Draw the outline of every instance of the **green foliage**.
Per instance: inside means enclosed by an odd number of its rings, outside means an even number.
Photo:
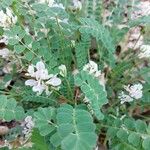
[[[112,37],[111,37],[108,29],[102,25],[99,24],[96,20],[87,18],[83,18],[80,20],[82,25],[79,30],[80,30],[81,33],[86,33],[84,34],[90,35],[96,38],[99,43],[99,39],[102,42],[103,46],[107,49],[109,53],[113,53],[115,49],[115,45],[114,45]]]
[[[33,143],[33,148],[26,148],[21,145],[15,149],[30,150],[93,150],[100,144],[111,150],[150,150],[150,133],[149,116],[145,116],[149,113],[150,93],[150,88],[149,59],[145,58],[139,59],[140,47],[133,50],[139,44],[140,39],[130,41],[132,30],[142,28],[140,32],[143,40],[143,44],[149,45],[149,16],[144,16],[132,21],[131,16],[135,10],[139,0],[116,0],[112,1],[100,0],[77,1],[67,0],[55,0],[54,4],[48,3],[52,1],[41,2],[34,0],[0,0],[0,14],[4,13],[9,16],[2,15],[0,21],[0,94],[0,130],[2,126],[9,127],[9,131],[4,135],[0,135],[1,141],[7,140],[10,143],[17,143],[20,139],[26,142],[27,145]],[[43,79],[43,76],[47,76],[47,72],[50,76],[56,75],[61,81],[60,86],[51,86],[46,83],[48,79]],[[130,93],[137,95],[142,93],[142,97],[131,102],[127,100]],[[138,89],[130,89],[130,86],[140,82],[143,87],[141,93],[138,93]],[[44,63],[46,69],[37,69],[36,63],[40,61]],[[33,85],[27,87],[24,82],[31,78],[38,82],[32,81]],[[125,94],[124,97],[125,103],[121,104],[119,95],[121,92]],[[44,92],[40,95],[34,91],[44,88]],[[83,67],[87,64],[89,72],[83,71]],[[29,65],[33,65],[36,70],[29,69],[27,69]],[[128,44],[134,44],[133,49],[128,49]],[[64,77],[59,71],[64,71],[68,74]],[[13,16],[17,16],[17,22],[13,23]],[[101,72],[100,76],[94,77],[97,71]],[[8,15],[7,8],[8,8],[14,13]],[[128,86],[130,91],[125,90],[125,85]],[[60,70],[59,66],[63,66],[65,70]],[[57,84],[57,80],[53,79],[53,84]],[[26,75],[27,72],[31,72],[31,76]],[[35,125],[30,132],[29,127]],[[3,26],[2,21],[8,26]],[[11,52],[7,55],[7,49]],[[89,62],[94,61],[92,66]],[[52,92],[49,96],[48,90]],[[27,137],[23,132],[27,132]],[[135,38],[137,35],[132,34]],[[33,122],[29,119],[33,118]],[[104,82],[104,85],[99,84]]]
[[[25,49],[25,47],[24,46],[17,44],[19,45],[15,45],[14,48],[14,49],[17,54],[22,53]]]
[[[146,150],[148,150],[150,146],[150,137],[145,139],[144,140],[142,144],[143,148]]]
[[[43,95],[41,95],[39,96],[32,92],[31,89],[30,89],[26,87],[22,87],[21,90],[22,91],[23,91],[21,94],[22,98],[22,102],[32,103],[36,103],[34,104],[38,103],[44,105],[44,104],[47,105],[47,104],[50,105],[56,105],[57,103],[57,96],[56,98],[55,94],[51,94],[50,97],[46,97]]]
[[[0,10],[2,6],[2,8],[7,8],[8,7],[12,4],[14,0],[0,0],[1,5],[0,6]]]
[[[101,56],[104,52],[102,54],[103,49],[101,49],[100,53],[99,51],[99,55],[102,57],[104,57],[104,60],[110,64],[112,66],[114,66],[114,59],[115,45],[108,29],[102,25],[97,22],[96,20],[87,18],[84,18],[80,19],[82,25],[81,26],[79,29],[80,32],[86,36],[91,36],[95,38],[96,38],[97,42],[99,43],[100,47],[104,47],[104,51],[107,50],[107,54],[105,51],[105,55],[107,55],[107,57]]]
[[[55,130],[56,126],[53,122],[55,118],[55,109],[51,108],[39,108],[37,112],[34,113],[36,126],[39,130],[41,135],[44,136],[48,135],[49,134],[53,131]]]
[[[80,42],[76,44],[75,51],[76,52],[75,55],[76,53],[77,66],[79,70],[82,70],[84,65],[88,62],[88,59],[89,55],[88,57],[90,45],[90,37],[87,35],[84,36],[83,34],[81,37],[81,41]]]
[[[143,78],[147,83],[150,83],[150,78],[149,74],[150,68],[148,67],[143,67],[142,69],[137,72],[137,74]]]
[[[143,94],[142,101],[142,102],[146,103],[150,103],[150,96],[149,98],[150,94],[150,84],[144,84]]]
[[[15,99],[12,98],[8,99],[7,96],[3,95],[0,95],[0,119],[2,119],[6,121],[16,120],[20,120],[24,119],[25,115],[24,111],[22,107],[17,105],[17,101],[16,103]]]
[[[103,1],[96,0],[95,9],[95,19],[99,21],[99,19],[101,23],[102,21],[102,15],[101,15],[103,11]]]
[[[0,89],[5,89],[5,84],[11,80],[12,80],[12,75],[10,74],[6,74],[3,79],[0,83]]]
[[[57,114],[53,108],[39,108],[37,112],[34,113],[36,126],[39,130],[42,136],[51,135],[50,140],[52,144],[56,147],[60,146],[61,145],[62,150],[72,149],[76,150],[81,149],[86,149],[91,150],[95,146],[97,137],[95,133],[95,125],[93,124],[93,120],[90,114],[90,113],[85,110],[78,107],[79,108],[73,108],[71,105],[66,104],[62,105],[57,109]]]
[[[33,142],[36,149],[37,150],[48,150],[48,146],[47,146],[45,138],[40,135],[38,131],[39,130],[34,130],[32,134],[32,135],[31,139],[32,137],[32,142]]]
[[[102,120],[104,116],[103,115],[100,111],[100,109],[101,109],[103,105],[108,103],[106,91],[105,91],[103,86],[99,83],[98,79],[97,79],[91,75],[84,71],[82,71],[76,76],[75,77],[75,84],[80,87],[81,87],[81,89],[85,95],[85,97],[89,100],[89,104],[91,105],[93,112],[94,110],[94,114],[98,119]]]
[[[92,150],[94,147],[95,146],[97,137],[94,131],[95,131],[95,125],[93,124],[93,120],[91,116],[87,111],[77,108],[74,109],[72,106],[66,104],[61,106],[57,110],[57,117],[56,115],[58,127],[57,126],[57,131],[51,138],[51,142],[57,147],[60,143],[63,150],[69,150],[67,149],[74,150],[79,150],[77,149],[86,150]]]
[[[20,43],[18,42],[22,40],[21,39],[25,36],[25,31],[23,29],[22,30],[20,26],[15,26],[10,29],[5,31],[5,35],[9,38],[9,43],[10,45],[14,45]]]
[[[62,94],[63,95],[67,98],[70,99],[74,99],[73,95],[74,91],[74,76],[70,74],[69,74],[66,76],[68,77],[63,80],[63,84],[61,90],[60,91]]]
[[[118,62],[111,72],[110,71],[109,78],[110,76],[108,86],[111,86],[113,89],[120,90],[125,83],[127,83],[127,79],[128,79],[132,78],[128,75],[126,75],[127,70],[129,72],[130,72],[134,64],[133,63],[128,61],[129,62],[125,61],[121,61],[123,62]]]
[[[129,69],[131,69],[132,65],[132,63],[130,62],[123,62],[119,63],[115,66],[117,67],[113,67],[115,68],[112,70],[111,76],[113,79],[118,78],[122,76],[123,76],[123,75],[125,72],[126,71]]]
[[[131,118],[126,118],[122,120],[118,119],[116,119],[108,118],[110,119],[108,124],[107,125],[109,128],[107,132],[107,138],[112,140],[114,142],[109,145],[115,150],[122,147],[123,150],[129,150],[127,149],[136,150],[147,150],[149,142],[149,140],[150,136],[148,128],[145,122],[141,120],[135,120]]]

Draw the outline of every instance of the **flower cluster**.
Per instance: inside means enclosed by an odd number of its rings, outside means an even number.
[[[36,66],[32,65],[31,64],[28,68],[28,73],[26,75],[31,77],[35,79],[30,79],[25,82],[25,85],[31,86],[33,91],[36,92],[37,92],[38,95],[41,95],[45,89],[46,92],[46,95],[50,95],[52,92],[53,91],[49,91],[49,86],[51,86],[56,89],[58,89],[61,83],[61,79],[60,79],[56,76],[58,75],[48,74],[48,70],[45,67],[44,63],[42,61],[38,62],[37,62]]]
[[[84,71],[88,71],[90,73],[88,74],[92,74],[96,77],[99,77],[101,74],[101,70],[98,70],[98,66],[95,62],[90,60],[88,64],[86,64],[83,68]]]
[[[150,45],[142,45],[140,49],[141,50],[139,56],[138,54],[139,58],[149,58],[150,56]]]
[[[142,98],[143,94],[142,90],[143,88],[142,84],[139,83],[137,84],[132,85],[124,86],[125,91],[129,93],[127,94],[126,95],[124,91],[123,91],[120,93],[118,98],[121,100],[121,104],[125,103],[126,102],[130,102],[134,100],[134,99],[138,100],[138,99]]]
[[[97,78],[99,79],[99,83],[105,88],[105,85],[106,81],[104,77],[104,73],[101,72],[101,70],[98,70],[98,66],[95,62],[90,60],[88,64],[86,64],[83,68],[83,70],[88,72],[89,74],[93,75]]]
[[[8,59],[10,55],[10,51],[6,48],[2,48],[4,49],[0,49],[0,56],[5,59]]]
[[[26,137],[30,137],[32,132],[32,130],[34,127],[34,123],[31,116],[27,116],[21,126],[23,127],[23,131],[22,132],[25,136]]]
[[[10,53],[9,48],[8,50],[5,46],[4,48],[0,49],[0,56],[5,59],[8,59],[10,55]],[[8,43],[8,38],[6,36],[2,36],[4,37],[1,37],[0,42],[0,44],[5,45],[9,44]]]
[[[54,0],[39,0],[39,3],[48,3],[49,6],[52,6],[54,2]]]
[[[141,2],[137,5],[136,6],[135,11],[132,12],[131,17],[132,20],[138,19],[139,17],[146,16],[150,15],[150,8],[149,10],[150,6],[150,1],[143,1]]]
[[[122,90],[118,97],[120,99],[121,103],[122,104],[126,102],[132,102],[133,101],[133,97],[132,99],[129,95],[125,94]]]
[[[0,43],[4,43],[6,46],[8,43],[8,38],[6,36],[2,36],[0,40]]]
[[[142,96],[142,91],[143,87],[142,84],[139,83],[137,84],[132,85],[124,86],[124,88],[128,93],[129,91],[129,95],[134,98],[136,99],[140,99]]]
[[[13,13],[11,9],[10,8],[6,8],[6,14],[2,9],[0,12],[0,26],[4,28],[7,28],[11,26],[17,22],[17,17],[13,15]]]
[[[81,1],[77,0],[73,0],[73,5],[74,9],[78,9],[81,10],[82,9],[82,5]]]
[[[49,7],[58,7],[64,9],[64,7],[62,3],[57,4],[59,3],[55,3],[55,1],[53,0],[39,0],[39,3],[47,3]]]

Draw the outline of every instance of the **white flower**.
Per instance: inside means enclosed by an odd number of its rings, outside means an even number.
[[[121,100],[121,104],[125,103],[126,102],[132,102],[133,101],[133,97],[132,99],[129,95],[125,94],[123,91],[119,94],[118,98]]]
[[[54,0],[45,0],[48,2],[48,6],[51,6],[49,7],[53,6],[54,2]]]
[[[5,36],[4,36],[0,39],[0,43],[4,43],[6,46],[8,43],[8,38]]]
[[[49,7],[59,7],[57,8],[65,9],[62,3],[55,3],[55,1],[53,0],[39,0],[39,3],[47,3]]]
[[[53,76],[51,79],[46,82],[46,84],[51,85],[54,87],[60,86],[61,82],[61,79],[57,78],[59,77]]]
[[[142,84],[139,83],[137,84],[132,85],[124,86],[124,88],[128,94],[124,94],[126,93],[122,91],[119,95],[118,97],[121,101],[121,105],[122,104],[126,102],[130,102],[134,100],[134,99],[138,100],[138,99],[142,98],[143,94],[142,90],[143,88]]]
[[[45,85],[37,82],[37,84],[33,86],[32,90],[35,92],[37,92],[37,95],[41,95],[42,94],[45,89],[46,91],[46,89]]]
[[[28,116],[25,118],[26,126],[31,129],[32,128],[34,127],[34,123],[32,119],[32,116]]]
[[[52,76],[48,75],[48,71],[45,67],[44,63],[41,61],[37,63],[35,68],[38,70],[35,72],[35,75],[37,80],[41,79],[42,80],[46,80],[50,78]]]
[[[30,76],[35,79],[30,79],[25,82],[25,85],[32,87],[32,90],[38,94],[39,95],[41,95],[43,92],[44,90],[46,93],[46,95],[50,95],[52,93],[49,89],[48,85],[58,88],[59,85],[60,87],[61,81],[57,76],[58,75],[48,74],[48,70],[45,68],[45,64],[41,61],[40,62],[36,62],[38,63],[34,66],[35,65],[30,65],[28,68],[28,73],[25,74],[28,76]]]
[[[39,82],[33,79],[30,79],[26,81],[25,84],[25,85],[29,86],[33,87],[31,86],[36,86],[38,83]]]
[[[50,5],[50,7],[54,4],[54,0],[39,0],[39,3],[47,3],[49,7]]]
[[[57,8],[65,9],[62,3],[56,4],[58,3],[54,3],[51,7],[59,7]]]
[[[142,98],[143,92],[142,91],[143,87],[142,84],[139,83],[137,84],[132,85],[124,86],[124,88],[128,93],[129,91],[129,95],[133,98],[138,99]]]
[[[28,76],[35,77],[35,70],[33,65],[29,65],[28,70],[27,71],[29,72],[24,75]]]
[[[74,9],[78,9],[81,10],[82,9],[82,5],[81,1],[77,0],[73,0],[73,3]]]
[[[131,19],[134,20],[139,18],[140,17],[145,16],[149,16],[150,14],[150,8],[149,10],[150,6],[150,1],[142,1],[137,5],[135,7],[135,12],[134,10],[131,14]]]
[[[63,23],[68,24],[68,18],[62,19],[62,20],[58,18],[57,18],[58,23]],[[55,20],[57,19],[55,17],[50,17],[50,19]]]
[[[6,58],[5,59],[9,57],[10,53],[10,51],[6,48],[4,48],[0,50],[0,56],[2,56],[2,58]]]
[[[32,129],[33,129],[35,125],[33,121],[32,116],[27,116],[24,120],[24,122],[20,125],[23,127],[23,131],[21,132],[26,136],[24,137],[28,137],[27,138],[31,136]]]
[[[98,70],[98,66],[95,62],[90,60],[88,64],[86,64],[83,68],[84,71],[88,71],[90,75],[91,74],[94,74],[95,77],[97,77],[101,75],[101,71]]]
[[[102,70],[98,70],[98,66],[95,62],[90,60],[88,64],[86,64],[83,68],[83,70],[88,72],[89,74],[94,75],[97,79],[98,77],[100,85],[102,85],[104,88],[105,91],[105,85],[106,81],[104,75],[105,74],[100,71]]]
[[[138,54],[139,58],[149,58],[150,56],[150,45],[142,45],[140,49],[141,50],[139,56]]]
[[[6,13],[4,13],[2,9],[0,12],[0,26],[6,28],[7,28],[16,23],[17,21],[17,17],[13,15],[13,13],[11,9],[7,8],[6,9]]]
[[[45,65],[42,61],[38,61],[40,62],[37,62],[36,67],[37,70],[44,70],[45,69]]]
[[[33,91],[36,92],[37,92],[38,95],[42,94],[42,93],[45,89],[45,85],[40,82],[33,79],[30,79],[26,81],[25,84],[25,85],[30,86],[31,86]]]
[[[48,71],[45,67],[44,63],[41,61],[37,63],[36,66],[32,65],[29,65],[28,69],[28,73],[25,74],[28,76],[34,77],[38,80],[46,80],[50,78],[52,76],[48,75]],[[36,68],[36,72],[35,70]]]
[[[62,77],[66,77],[67,75],[67,70],[65,65],[61,65],[58,67],[60,71],[60,73],[59,73]]]
[[[3,71],[3,72],[8,74],[9,72],[10,74],[13,69],[13,62],[11,62],[7,63],[5,66],[4,64]]]
[[[106,74],[102,73],[101,74],[99,77],[99,82],[104,88],[105,90],[106,78],[105,80],[105,75]]]

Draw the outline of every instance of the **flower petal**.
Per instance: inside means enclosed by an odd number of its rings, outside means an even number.
[[[39,84],[35,86],[34,85],[32,89],[34,92],[38,92],[38,95],[42,94],[42,93],[44,90],[45,89],[43,85]]]
[[[55,76],[53,77],[45,83],[53,86],[59,86],[61,83],[61,79],[60,79]]]
[[[90,70],[92,74],[93,73],[97,71],[98,71],[98,65],[93,61],[89,61],[90,66]]]
[[[37,80],[41,79],[42,80],[47,80],[52,76],[48,75],[48,70],[46,69],[42,70],[37,70],[35,74]]]
[[[33,65],[29,65],[28,70],[28,74],[26,74],[32,76],[30,77],[35,77],[34,66]]]
[[[25,85],[30,86],[34,86],[38,84],[38,82],[37,81],[33,79],[30,79],[26,81],[25,84]]]
[[[4,49],[0,50],[0,56],[2,56],[2,58],[6,58],[9,57],[10,51],[6,48],[2,48]]]
[[[45,69],[45,65],[42,61],[38,61],[40,62],[37,62],[36,67],[37,70],[44,70]]]

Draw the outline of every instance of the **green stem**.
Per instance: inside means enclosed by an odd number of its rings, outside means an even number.
[[[67,78],[65,76],[65,80],[67,84],[69,92],[71,93],[67,95],[71,95],[71,99],[73,99],[73,95],[71,87],[69,82]]]
[[[24,46],[36,56],[40,59],[42,58],[38,55],[25,44],[20,40],[18,41]]]
[[[58,20],[58,17],[56,15],[56,22],[61,36],[63,39],[65,37],[61,29],[61,27]],[[61,42],[62,47],[61,48],[64,53],[64,49],[65,45],[64,47],[64,41],[62,39]],[[66,63],[65,58],[63,53],[63,63],[67,64]]]

